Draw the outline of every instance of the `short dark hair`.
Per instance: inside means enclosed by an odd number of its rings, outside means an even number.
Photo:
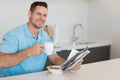
[[[48,9],[48,6],[46,2],[38,1],[34,2],[33,2],[30,7],[30,11],[33,12],[35,10],[36,6],[42,6]]]

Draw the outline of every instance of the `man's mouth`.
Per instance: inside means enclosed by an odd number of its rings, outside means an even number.
[[[41,19],[37,19],[38,22],[40,22],[44,23],[45,22]]]

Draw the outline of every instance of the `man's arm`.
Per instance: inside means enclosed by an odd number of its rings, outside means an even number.
[[[43,45],[39,44],[37,44],[27,49],[17,53],[12,54],[8,54],[1,52],[0,53],[0,68],[5,68],[14,66],[22,61],[30,56],[36,56],[42,53],[43,49]]]
[[[8,54],[0,52],[0,68],[4,68],[11,67],[17,64],[28,57],[28,55],[23,53],[25,53],[25,51],[21,51],[21,52],[13,54]]]
[[[51,60],[52,63],[58,65],[62,65],[65,61],[66,60],[62,58],[58,55],[56,54],[52,55],[47,57]],[[76,71],[76,70],[80,69],[81,65],[82,65],[83,59],[82,59],[75,65],[76,66],[71,69],[72,71]]]
[[[59,55],[55,54],[54,55],[48,56],[49,60],[54,64],[58,65],[62,65],[65,61],[65,59],[61,58]]]

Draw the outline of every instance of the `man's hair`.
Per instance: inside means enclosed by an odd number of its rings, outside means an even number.
[[[48,6],[46,2],[36,1],[37,2],[33,2],[30,7],[30,11],[33,12],[35,10],[36,6],[42,6],[48,9]]]

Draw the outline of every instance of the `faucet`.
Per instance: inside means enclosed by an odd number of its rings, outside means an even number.
[[[75,47],[76,43],[76,42],[79,38],[79,36],[77,36],[75,31],[77,27],[83,28],[82,24],[76,24],[73,28],[73,33],[72,37],[73,47]]]

